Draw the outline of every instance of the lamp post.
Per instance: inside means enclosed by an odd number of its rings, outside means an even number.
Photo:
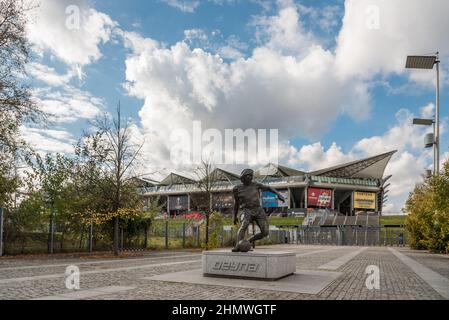
[[[434,174],[438,176],[439,172],[440,144],[439,142],[440,138],[439,137],[440,130],[439,129],[440,107],[439,76],[439,65],[440,61],[438,52],[434,55],[412,56],[407,56],[406,68],[419,69],[433,69],[433,66],[436,65],[436,108],[434,126],[434,140],[433,144],[434,148]],[[413,124],[422,124],[424,123],[415,123],[415,120]],[[431,124],[423,124],[425,125],[429,125]]]

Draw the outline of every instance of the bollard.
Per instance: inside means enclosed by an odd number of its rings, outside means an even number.
[[[187,224],[183,223],[182,236],[183,237],[182,244],[183,248],[185,248],[186,242],[185,244],[186,240],[186,225]]]
[[[168,221],[166,221],[165,226],[165,247],[167,250],[169,246],[168,235]]]

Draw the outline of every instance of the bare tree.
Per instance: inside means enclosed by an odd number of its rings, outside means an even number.
[[[216,187],[217,182],[218,178],[216,169],[212,156],[208,157],[203,156],[201,164],[195,171],[195,173],[198,179],[197,186],[206,196],[207,201],[206,210],[206,227],[205,238],[206,250],[209,242],[209,219],[211,214],[213,210],[212,205],[212,198],[213,192]]]
[[[129,121],[124,121],[121,117],[121,108],[119,103],[116,118],[111,119],[106,115],[96,121],[95,125],[101,134],[104,154],[104,165],[111,188],[110,193],[111,207],[113,212],[118,213],[120,209],[125,208],[136,203],[140,197],[137,193],[133,179],[133,177],[130,172],[134,165],[136,160],[142,149],[143,143],[136,145],[132,143],[132,134]],[[113,240],[114,254],[118,256],[119,250],[119,225],[120,215],[116,214],[114,220]]]

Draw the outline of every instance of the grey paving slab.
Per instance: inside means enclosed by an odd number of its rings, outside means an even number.
[[[68,293],[58,294],[59,295],[46,296],[38,298],[32,299],[30,300],[77,300],[100,296],[107,294],[111,294],[124,291],[135,289],[135,287],[113,286],[108,287],[98,288],[93,289],[76,291]]]
[[[152,268],[162,266],[166,266],[196,262],[201,262],[201,258],[196,260],[193,260],[174,262],[150,264],[144,265],[125,267],[105,269],[88,271],[83,271],[82,273],[83,275],[92,274],[104,273],[113,272],[127,271],[139,269]],[[46,279],[61,278],[65,276],[65,274],[52,274],[48,275],[44,275],[27,277],[12,278],[4,279],[0,279],[0,284],[15,282],[20,282],[37,280]]]
[[[324,253],[334,251],[337,249],[335,248],[330,248],[332,249],[327,249],[317,250],[309,252],[303,253],[297,253],[296,256],[299,257],[303,257],[311,255],[314,255],[320,253]]]
[[[244,288],[249,289],[278,291],[311,294],[317,294],[337,278],[343,274],[339,272],[320,271],[306,270],[296,270],[295,274],[276,281],[249,280],[243,279],[235,279],[211,277],[204,277],[202,273],[202,269],[185,271],[148,277],[143,278],[152,281],[159,281],[185,283],[204,285],[209,285]]]
[[[409,267],[419,276],[430,286],[442,296],[446,299],[449,299],[449,280],[436,272],[414,260],[394,249],[390,248],[388,249],[400,260]]]
[[[357,255],[354,254],[362,247],[313,245],[275,245],[271,246],[258,246],[255,250],[284,251],[296,252],[296,270],[326,272],[340,272],[340,276],[333,280],[318,293],[305,293],[246,287],[161,281],[142,280],[143,278],[201,269],[200,253],[188,251],[152,253],[145,253],[138,259],[134,258],[114,259],[110,258],[90,259],[71,257],[57,258],[0,258],[0,300],[31,299],[56,296],[61,299],[60,295],[70,293],[65,287],[64,266],[72,264],[83,263],[80,267],[80,279],[81,291],[110,287],[132,287],[127,291],[105,292],[100,295],[90,295],[81,299],[106,300],[135,299],[164,300],[168,299],[181,300],[233,299],[244,300],[248,299],[255,300],[308,300],[312,299],[345,300],[359,299],[363,300],[384,299],[390,300],[407,299],[419,300],[430,299],[445,299],[442,295],[386,247],[370,247]],[[449,256],[430,254],[425,251],[412,250],[408,248],[394,248],[399,252],[449,280]],[[380,271],[380,290],[369,290],[365,282],[367,278],[366,268],[372,265],[378,266]],[[349,261],[344,262],[335,270],[318,269],[320,266],[328,264],[348,254],[356,255]],[[309,278],[313,282],[312,274],[308,274]],[[10,268],[3,271],[1,267]]]
[[[345,255],[338,257],[338,258],[318,267],[320,269],[332,270],[336,270],[348,262],[368,248],[364,247],[355,251],[353,251]]]
[[[69,261],[65,263],[53,264],[44,264],[23,266],[5,267],[0,267],[0,272],[12,270],[16,270],[37,269],[59,267],[65,267],[72,264],[76,264],[77,266],[84,265],[114,264],[121,263],[133,263],[137,262],[157,260],[166,259],[194,257],[201,257],[200,253],[196,254],[178,255],[174,256],[174,255],[142,258],[117,259],[100,260],[82,261],[78,260],[73,261]]]
[[[345,273],[321,293],[320,298],[332,300],[419,300],[427,300],[442,299],[441,295],[439,294],[405,264],[402,262],[385,247],[370,247],[343,266],[338,271]],[[378,266],[380,273],[380,285],[379,289],[374,289],[366,287],[366,282],[368,275],[366,270],[368,266]]]
[[[426,251],[422,251],[412,250],[405,248],[397,248],[398,251],[404,254],[414,260],[420,263],[445,277],[445,278],[449,279],[449,255],[431,253]]]

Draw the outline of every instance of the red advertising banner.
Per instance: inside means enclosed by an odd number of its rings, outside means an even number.
[[[331,189],[309,188],[308,189],[308,200],[307,202],[308,206],[316,206],[320,207],[331,208],[332,206],[332,191]]]

